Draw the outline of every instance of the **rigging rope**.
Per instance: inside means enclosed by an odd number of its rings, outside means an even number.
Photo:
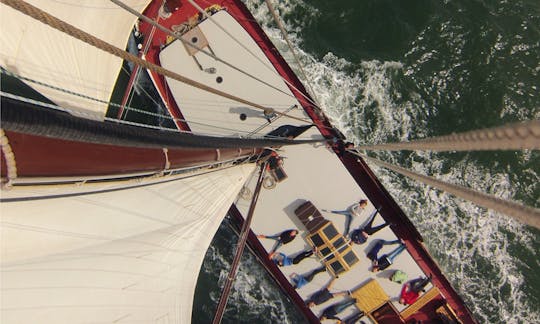
[[[161,104],[160,103],[156,101],[144,87],[137,82],[133,84],[133,89],[141,91],[144,95],[145,98],[151,101],[155,104],[154,105],[158,106]],[[128,78],[131,74],[131,72],[127,70],[123,65],[121,69],[125,74]],[[125,109],[129,109],[131,108],[130,104],[128,104],[124,106]],[[121,105],[111,102],[109,104],[115,106],[113,105],[121,106]],[[170,116],[166,116],[169,118],[175,120],[175,118]],[[167,115],[161,115],[164,117]]]
[[[131,62],[153,71],[159,74],[208,92],[239,102],[258,109],[264,110],[269,108],[213,88],[188,78],[142,59],[91,35],[45,12],[40,9],[29,4],[21,0],[0,0],[0,2],[5,4],[51,27],[78,39],[88,44],[120,58]],[[276,111],[277,114],[293,119],[305,122],[307,120],[292,116]]]
[[[291,140],[283,138],[246,138],[196,135],[170,130],[164,133],[160,127],[145,125],[148,129],[141,128],[139,124],[124,121],[121,125],[117,119],[108,119],[112,122],[105,123],[91,119],[82,118],[50,109],[39,108],[39,102],[13,100],[10,96],[1,96],[2,113],[1,120],[3,129],[37,136],[41,136],[94,143],[136,147],[161,148],[165,147],[172,148],[212,148],[216,149],[233,148],[260,148],[264,147],[313,143],[326,141],[326,139],[320,140]]]
[[[214,59],[239,72],[271,88],[288,96],[296,99],[293,95],[276,87],[257,77],[223,60],[215,55],[192,43],[182,38],[176,33],[172,30],[167,28],[155,21],[142,14],[128,6],[122,2],[118,0],[109,0],[125,10],[164,32],[170,36],[180,41],[186,45],[195,49]]]
[[[254,53],[241,42],[230,33],[202,8],[196,3],[192,0],[187,0],[190,4],[198,10],[202,15],[210,20],[224,32],[233,40],[256,59],[265,66],[268,70],[277,75],[289,86],[298,92],[299,94],[316,107],[320,109],[316,102],[297,88],[290,82],[284,78],[272,67],[262,60],[259,56]]]
[[[540,229],[540,210],[530,207],[522,205],[512,201],[506,201],[496,197],[489,195],[461,186],[449,183],[427,176],[416,173],[395,165],[351,151],[352,153],[361,157],[366,160],[389,169],[402,175],[436,188],[477,204],[483,207],[497,211],[510,216],[519,221],[526,224]]]
[[[137,86],[141,73],[141,68],[138,64],[135,69],[133,78],[130,78],[130,82],[126,91],[129,91],[129,103],[125,102],[127,98],[124,97],[122,101],[121,107],[118,112],[117,117],[118,119],[122,119],[127,118],[127,111],[124,116],[124,108],[126,105],[130,106],[134,97],[134,93],[133,88]],[[149,36],[147,40],[144,48],[142,52],[142,56],[146,55],[149,49],[155,32],[155,28],[152,28]],[[124,64],[122,64],[122,69],[124,69]]]
[[[80,110],[74,110],[53,104],[32,99],[6,92],[0,90],[0,95],[9,98],[18,100],[26,103],[30,103],[39,106],[49,108],[75,115],[85,116],[85,118],[93,119],[95,116],[92,114],[88,114]],[[116,123],[141,127],[161,130],[173,132],[190,133],[190,134],[208,136],[214,136],[217,134],[198,132],[188,131],[175,128],[171,128],[139,123],[107,117],[105,116],[103,120]],[[235,132],[239,134],[245,134],[245,138],[259,138],[282,139],[283,137],[265,134],[265,135],[254,136],[253,132],[243,131],[235,129],[208,124],[194,121],[190,121],[190,123],[220,130]],[[59,91],[63,91],[70,94],[99,102],[106,103],[108,102],[95,98],[93,98],[73,92],[52,86],[30,79],[21,76],[20,79],[35,83],[52,88]],[[139,113],[155,117],[187,122],[185,119],[175,118],[168,115],[163,115],[126,106],[125,110]],[[109,105],[120,107],[120,105],[112,102]],[[12,73],[5,73],[13,75]]]
[[[267,162],[261,164],[261,169],[255,190],[251,202],[247,216],[243,224],[239,237],[236,252],[231,267],[230,272],[226,279],[215,314],[212,324],[218,324],[221,322],[225,309],[231,288],[243,253],[250,230],[251,223],[262,184],[266,168]]]
[[[406,142],[389,143],[373,145],[361,145],[354,148],[361,150],[386,150],[390,151],[401,150],[420,150],[443,151],[463,151],[486,150],[512,150],[531,149],[536,150],[540,149],[540,120],[533,120],[524,122],[508,124],[500,127],[472,131],[444,136],[422,139]]]
[[[316,107],[320,109],[320,103],[316,100],[315,92],[311,86],[308,80],[307,76],[305,72],[302,64],[287,35],[287,33],[280,20],[270,0],[265,0],[266,4],[276,23],[289,48],[290,49],[304,79],[316,104]]]

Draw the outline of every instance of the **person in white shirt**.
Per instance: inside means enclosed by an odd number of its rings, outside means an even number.
[[[365,199],[361,199],[358,203],[356,203],[351,206],[346,210],[327,210],[323,209],[323,211],[332,213],[337,214],[343,215],[346,217],[345,230],[344,235],[347,236],[350,230],[350,226],[352,221],[353,216],[357,216],[367,207],[368,203],[369,202]]]

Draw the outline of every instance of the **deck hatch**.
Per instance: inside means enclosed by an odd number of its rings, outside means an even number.
[[[317,247],[318,249],[317,255],[325,265],[330,272],[335,276],[347,271],[355,264],[359,261],[350,244],[341,233],[339,233],[333,223],[328,221],[325,225],[321,227],[318,231],[312,234],[308,235],[307,239],[310,244]]]

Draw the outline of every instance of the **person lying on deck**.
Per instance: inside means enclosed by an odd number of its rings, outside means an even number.
[[[406,305],[410,305],[414,303],[418,299],[420,292],[424,292],[427,285],[431,282],[432,276],[423,278],[422,277],[412,280],[403,285],[400,296],[400,303]]]
[[[277,252],[272,253],[269,257],[271,260],[279,266],[289,266],[293,264],[297,264],[306,258],[312,256],[315,251],[312,249],[308,249],[310,250],[306,250],[302,251],[293,257],[292,256],[288,256],[283,253]]]
[[[375,240],[373,245],[366,255],[368,259],[369,259],[373,262],[372,263],[378,260],[378,254],[383,247],[383,246],[387,245],[400,244],[401,242],[400,240],[388,241],[381,239],[377,239],[379,240]]]
[[[372,253],[373,249],[368,254],[368,258],[372,259],[372,272],[377,272],[385,269],[392,265],[395,258],[406,249],[406,245],[401,242],[399,246],[389,253],[385,254],[378,258],[376,258],[378,252],[382,246],[378,247],[378,248],[374,254]],[[381,240],[387,244],[400,243],[400,240],[390,242]],[[375,249],[378,246],[374,246]]]
[[[359,311],[342,321],[340,322],[343,324],[356,324],[361,318],[365,316],[365,314],[363,311]],[[365,322],[363,321],[358,322],[361,324],[365,324]]]
[[[354,204],[347,209],[345,210],[327,210],[323,209],[323,211],[341,215],[343,215],[346,217],[345,230],[344,235],[347,236],[350,230],[350,225],[352,221],[353,216],[357,216],[367,207],[368,203],[369,202],[365,199],[361,199],[359,202]]]
[[[271,256],[281,245],[286,244],[290,242],[295,238],[298,233],[298,230],[292,229],[291,230],[287,230],[279,234],[269,236],[263,235],[257,235],[258,238],[263,238],[272,239],[276,241],[275,245],[274,246],[270,252]]]
[[[378,210],[374,210],[370,216],[369,216],[366,224],[352,231],[350,236],[353,243],[358,244],[362,244],[366,242],[367,238],[390,224],[384,223],[374,227],[372,226],[376,215],[378,214]]]
[[[296,273],[292,273],[290,276],[293,283],[293,288],[298,289],[304,286],[310,282],[312,281],[316,274],[326,271],[326,267],[324,265],[319,268],[315,269],[314,270],[307,274],[303,274],[301,275]]]
[[[344,310],[351,305],[355,304],[357,300],[355,299],[349,299],[332,305],[323,310],[322,315],[321,313],[320,319],[321,321],[325,319],[333,319],[338,320],[338,323],[340,323],[343,321],[338,317],[336,315],[340,313]]]
[[[327,301],[335,297],[340,296],[350,295],[350,291],[344,291],[333,293],[329,291],[332,286],[337,278],[335,277],[330,280],[330,281],[326,286],[311,295],[309,299],[305,302],[308,307],[313,307],[313,306],[322,304]]]

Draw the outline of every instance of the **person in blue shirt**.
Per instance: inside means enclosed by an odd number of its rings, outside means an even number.
[[[326,271],[326,267],[324,265],[319,268],[315,269],[314,270],[307,274],[300,274],[294,273],[290,276],[293,283],[293,288],[298,289],[304,286],[310,282],[312,281],[316,274]]]
[[[271,260],[279,266],[288,266],[299,263],[306,258],[307,258],[313,255],[314,251],[310,249],[301,252],[294,256],[295,257],[288,256],[283,253],[279,252],[275,253],[271,256]]]

